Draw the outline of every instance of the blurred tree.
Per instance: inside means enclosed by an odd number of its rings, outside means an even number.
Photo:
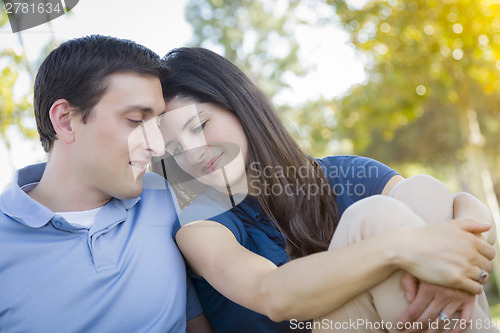
[[[35,138],[36,132],[33,127],[25,122],[26,119],[32,118],[31,92],[23,96],[16,96],[14,87],[17,80],[21,73],[31,73],[30,65],[26,58],[25,54],[17,51],[11,48],[2,48],[0,51],[0,136],[1,140],[5,145],[9,154],[10,152],[11,142],[8,135],[8,130],[13,128],[18,130],[21,134],[28,138]],[[4,26],[8,23],[8,16],[3,10],[0,14],[0,28]],[[8,162],[13,170],[11,157]]]
[[[299,125],[291,126],[295,135],[307,150],[316,156],[332,152],[349,152],[351,147],[357,153],[371,156],[395,165],[406,163],[424,164],[437,170],[455,169],[464,188],[473,192],[494,206],[496,202],[484,152],[488,151],[490,165],[497,165],[500,147],[495,144],[500,135],[497,108],[500,104],[499,62],[496,57],[500,49],[500,20],[497,16],[498,6],[494,0],[433,0],[397,1],[367,0],[364,8],[359,10],[349,7],[349,1],[328,1],[339,15],[330,19],[330,24],[340,22],[350,34],[354,45],[368,57],[368,80],[366,84],[354,87],[346,97],[334,103],[323,100],[311,101],[301,106],[280,105],[279,109]],[[272,99],[286,85],[284,75],[288,70],[302,75],[306,70],[300,66],[297,54],[300,47],[293,35],[300,24],[318,24],[312,19],[300,19],[302,6],[297,0],[285,0],[274,2],[243,0],[190,0],[186,8],[186,18],[194,27],[193,44],[216,50],[249,73]],[[320,0],[307,3],[311,6],[321,4]]]
[[[272,97],[281,89],[287,85],[282,76],[287,72],[292,72],[297,75],[305,74],[305,69],[299,64],[298,53],[299,45],[294,36],[295,29],[299,24],[304,23],[297,14],[300,1],[296,0],[289,0],[272,2],[260,0],[190,0],[186,7],[186,20],[192,24],[194,31],[193,45],[209,48],[221,54],[247,72],[255,80],[268,96]]]
[[[300,105],[291,106],[287,105],[281,106],[280,109],[291,122],[286,124],[289,130],[305,151],[313,156],[317,157],[328,156],[333,154],[350,153],[352,149],[349,140],[344,140],[334,133],[334,130],[337,126],[336,110],[331,101],[321,98],[317,100],[310,100]]]
[[[287,86],[286,76],[290,74],[300,76],[307,74],[312,69],[303,66],[299,58],[300,46],[296,38],[297,30],[303,25],[319,27],[331,23],[331,8],[321,0],[307,2],[296,0],[282,0],[273,2],[262,0],[190,0],[186,7],[186,19],[193,27],[193,45],[209,48],[224,56],[246,72],[272,100]],[[282,114],[285,121],[290,120],[288,126],[294,136],[308,152],[315,156],[331,155],[333,143],[330,139],[333,119],[329,101],[321,99],[297,105],[278,104],[277,109]]]
[[[339,101],[339,131],[353,142],[356,152],[363,153],[385,161],[400,162],[415,161],[433,166],[457,166],[462,185],[488,203],[498,222],[500,217],[497,197],[494,190],[494,180],[488,165],[498,166],[499,140],[500,116],[500,2],[495,0],[370,0],[360,9],[351,8],[348,1],[330,0],[341,20],[342,24],[349,33],[353,44],[369,58],[367,83],[353,88],[349,95]]]
[[[15,34],[18,41],[19,48],[10,48],[0,47],[0,143],[4,144],[8,155],[7,159],[12,172],[15,171],[11,155],[12,141],[8,134],[12,134],[17,131],[24,138],[30,140],[34,140],[38,138],[33,115],[33,104],[32,106],[33,93],[32,88],[28,91],[23,91],[16,89],[16,85],[22,76],[29,81],[31,88],[35,78],[35,72],[33,68],[37,68],[39,63],[41,63],[45,57],[58,43],[55,39],[52,29],[50,20],[47,24],[50,31],[49,39],[47,43],[40,53],[40,59],[36,60],[35,64],[31,64],[26,55],[22,31]],[[0,29],[10,31],[8,24],[9,19],[4,10],[0,14]],[[71,12],[66,14],[71,15]]]

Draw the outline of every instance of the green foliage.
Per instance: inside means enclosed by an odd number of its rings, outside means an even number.
[[[308,102],[303,105],[295,106],[282,106],[280,109],[285,120],[290,120],[288,126],[289,130],[304,150],[306,152],[314,156],[320,157],[330,155],[334,152],[339,153],[348,153],[350,149],[349,143],[341,140],[331,140],[335,137],[334,130],[337,125],[336,116],[337,111],[332,103],[324,98],[317,100]]]
[[[331,0],[329,2],[339,15],[326,20],[327,24],[340,24],[350,35],[352,43],[368,58],[367,83],[355,87],[343,98],[337,101],[311,101],[301,106],[279,106],[283,115],[297,126],[291,126],[295,136],[309,153],[319,156],[334,153],[355,153],[370,156],[394,165],[406,163],[424,164],[448,169],[464,161],[470,133],[466,112],[473,109],[477,114],[483,134],[487,139],[484,147],[495,164],[493,156],[499,156],[500,124],[498,114],[500,103],[499,57],[500,47],[500,15],[497,1],[447,0],[369,0],[361,10],[349,7],[349,1]],[[294,37],[294,32],[300,24],[319,24],[311,21],[305,22],[299,19],[302,4],[295,0],[271,2],[244,0],[191,0],[187,6],[186,18],[194,27],[194,44],[216,50],[250,74],[271,98],[285,86],[284,73],[288,70],[302,75],[306,70],[299,65],[297,54],[299,47]],[[271,52],[279,42],[287,52],[277,56]]]
[[[298,57],[300,46],[295,37],[300,25],[311,25],[318,26],[332,23],[316,10],[319,0],[306,3],[296,0],[284,0],[272,2],[263,0],[190,0],[186,8],[186,20],[192,24],[194,32],[193,44],[211,49],[223,55],[247,73],[272,100],[283,88],[288,87],[284,74],[305,75],[309,69],[302,66]],[[288,105],[278,105],[278,110],[285,120],[289,120],[289,128],[307,152],[315,156],[331,154],[333,145],[339,143],[330,141],[335,120],[333,106],[328,101],[321,99],[292,107]],[[306,10],[315,14],[313,19],[305,14]]]
[[[0,60],[7,61],[7,65],[0,71],[0,136],[9,148],[10,142],[7,133],[7,129],[11,126],[16,126],[19,131],[27,137],[31,138],[35,137],[35,132],[31,127],[23,125],[23,119],[31,116],[32,105],[29,96],[24,96],[20,98],[16,98],[13,93],[15,84],[19,75],[19,72],[25,69],[25,59],[22,55],[16,54],[11,48],[0,52]]]
[[[373,156],[380,159],[399,162],[412,160],[437,165],[464,159],[464,148],[468,143],[470,131],[468,127],[467,112],[472,109],[477,113],[485,135],[492,141],[498,138],[499,119],[498,115],[500,86],[500,15],[499,1],[479,0],[414,0],[368,1],[362,9],[352,9],[345,1],[335,0],[330,2],[337,12],[354,45],[368,57],[368,81],[364,84],[353,88],[350,94],[338,102],[339,112],[339,133],[351,139],[357,152]],[[498,155],[499,145],[486,144],[490,156]]]
[[[14,87],[21,72],[26,72],[28,68],[28,63],[24,54],[19,54],[11,48],[6,49],[2,48],[0,51],[0,137],[8,148],[10,148],[10,141],[6,131],[12,126],[16,128],[26,137],[31,138],[35,138],[35,132],[33,128],[25,125],[24,120],[32,116],[32,107],[30,95],[18,97],[14,95]],[[8,19],[6,14],[3,11],[0,15],[0,27],[7,24]]]
[[[194,31],[193,44],[211,49],[219,52],[249,74],[269,96],[273,96],[282,88],[287,86],[283,79],[283,75],[290,71],[300,76],[304,71],[298,60],[299,45],[294,37],[294,32],[297,26],[302,23],[297,17],[297,7],[301,1],[295,0],[271,2],[262,0],[190,0],[186,8],[186,20],[192,24]]]
[[[8,16],[5,12],[4,10],[3,12],[3,6],[0,6],[0,7],[2,10],[0,13],[0,27],[2,27],[4,25],[8,22]]]

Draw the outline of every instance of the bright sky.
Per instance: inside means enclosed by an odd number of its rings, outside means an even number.
[[[69,15],[65,15],[51,22],[22,32],[22,37],[28,57],[33,62],[39,58],[41,49],[48,41],[52,32],[58,41],[64,41],[73,38],[93,34],[109,35],[133,40],[150,48],[162,56],[172,48],[187,45],[191,39],[192,33],[190,25],[184,20],[184,6],[188,0],[144,0],[140,1],[124,0],[81,0]],[[306,27],[297,31],[297,37],[301,45],[301,59],[306,66],[313,65],[316,69],[306,77],[291,80],[292,89],[285,95],[280,96],[290,103],[295,103],[322,96],[329,98],[343,94],[353,84],[361,82],[364,78],[362,61],[347,44],[347,34],[331,26],[327,28],[318,28]],[[38,141],[30,142],[24,140],[14,130],[8,133],[13,142],[10,158],[3,142],[0,142],[0,192],[11,182],[14,170],[35,162],[44,161],[45,155]],[[8,25],[0,33],[0,50],[11,47],[20,49],[18,35],[12,33]],[[26,76],[15,88],[25,92],[32,84],[31,79]]]

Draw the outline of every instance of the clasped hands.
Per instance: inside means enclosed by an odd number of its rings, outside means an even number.
[[[440,332],[437,330],[430,329],[429,324],[438,320],[443,320],[439,318],[440,313],[443,313],[450,318],[454,318],[466,322],[470,321],[472,317],[472,313],[476,296],[464,291],[445,287],[425,282],[419,280],[409,273],[405,272],[401,280],[402,286],[406,294],[407,299],[410,304],[404,314],[399,318],[398,322],[418,322],[422,323],[422,330],[406,330],[402,332]],[[449,325],[451,329],[450,332],[461,332],[460,325]],[[443,329],[443,324],[438,326]],[[459,314],[459,316],[454,316],[454,314]]]
[[[424,332],[428,333],[441,332],[447,319],[453,318],[455,326],[448,323],[449,332],[455,333],[463,330],[464,325],[456,325],[459,320],[462,324],[471,321],[476,295],[464,290],[446,287],[424,281],[419,279],[407,272],[402,275],[401,284],[402,287],[410,304],[405,312],[398,320],[398,322],[421,322],[421,329],[417,329],[414,325],[413,329],[403,330],[403,332]],[[477,285],[476,291],[482,291],[482,285],[488,281],[488,274],[491,269],[491,262],[483,263],[474,267],[474,270],[469,273],[469,283]],[[430,323],[438,321],[439,330],[436,326],[430,327]],[[488,259],[492,259],[494,255],[487,255]]]

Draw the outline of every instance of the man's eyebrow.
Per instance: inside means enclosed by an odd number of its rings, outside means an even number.
[[[155,113],[154,109],[153,109],[150,107],[139,105],[128,105],[124,107],[124,112],[135,111],[140,111],[147,114],[153,114]],[[163,110],[158,114],[160,115],[165,113],[167,111]]]
[[[155,111],[150,107],[148,107],[140,105],[126,105],[124,108],[125,111],[132,111],[136,110],[141,111],[147,113],[151,113]]]

